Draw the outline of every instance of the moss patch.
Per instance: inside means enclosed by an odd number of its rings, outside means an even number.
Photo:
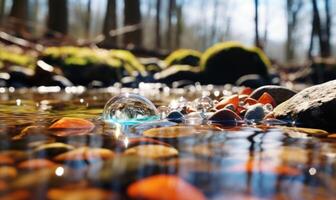
[[[199,64],[201,57],[201,52],[189,49],[180,49],[171,53],[165,60],[165,62],[168,67],[174,65],[184,65],[195,66],[199,66]]]

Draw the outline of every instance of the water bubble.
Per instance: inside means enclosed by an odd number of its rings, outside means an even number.
[[[273,106],[271,104],[267,103],[268,104],[263,105],[264,112],[267,114],[273,111]]]
[[[214,106],[213,102],[211,98],[207,96],[202,96],[204,97],[199,98],[194,101],[194,108],[200,113],[203,118],[205,118],[205,113],[209,111]]]
[[[136,94],[125,93],[114,97],[109,100],[106,104],[104,108],[103,115],[103,120],[109,122],[115,123],[123,125],[132,125],[159,119],[159,113],[154,105],[151,101],[144,97]]]
[[[161,106],[157,108],[159,109],[158,110],[160,117],[160,119],[165,119],[169,113],[169,109],[170,110],[167,106]]]
[[[180,97],[180,98],[176,100],[172,100],[169,105],[169,109],[172,111],[182,111],[186,106],[187,108],[188,103],[187,99],[183,98],[185,97]]]

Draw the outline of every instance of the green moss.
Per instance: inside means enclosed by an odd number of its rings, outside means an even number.
[[[129,74],[133,74],[134,72],[138,72],[142,75],[145,76],[146,74],[146,69],[134,55],[130,52],[126,50],[111,50],[110,52],[110,56],[113,56],[111,57],[116,58],[122,61],[126,70],[127,70]]]
[[[36,57],[35,57],[31,55],[19,53],[8,50],[3,47],[1,47],[0,50],[0,60],[2,64],[3,67],[5,63],[11,63],[9,64],[17,65],[25,67],[33,68],[35,67]]]
[[[156,74],[155,75],[155,79],[159,80],[173,75],[179,72],[185,72],[183,71],[197,73],[201,70],[197,67],[186,65],[174,65]]]
[[[76,47],[67,46],[63,47],[52,47],[48,48],[43,52],[43,56],[46,56],[58,60],[63,60],[65,65],[88,66],[86,65],[104,64],[115,68],[119,68],[123,67],[129,74],[133,74],[134,72],[138,72],[143,75],[147,74],[146,73],[146,69],[131,52],[124,50],[109,50],[111,51],[100,49],[95,49],[83,47]]]
[[[271,68],[271,63],[267,56],[266,55],[260,48],[254,47],[247,47],[238,42],[226,42],[222,43],[219,43],[211,47],[205,51],[201,58],[201,62],[200,65],[202,70],[205,70],[208,59],[222,51],[227,49],[234,48],[240,48],[247,51],[252,53],[256,53],[261,59],[265,65],[269,68]]]
[[[195,66],[199,66],[199,64],[201,57],[201,52],[189,49],[180,49],[171,53],[165,60],[165,62],[167,66],[178,65],[184,65]]]

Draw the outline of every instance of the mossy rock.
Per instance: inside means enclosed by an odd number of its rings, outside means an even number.
[[[125,50],[113,50],[95,49],[83,47],[77,47],[65,46],[63,47],[52,47],[48,48],[43,52],[42,57],[43,60],[53,65],[60,66],[66,77],[70,79],[74,84],[87,85],[93,81],[97,80],[103,82],[104,86],[108,86],[117,81],[120,81],[122,77],[141,74],[142,76],[146,76],[146,69],[137,59],[133,54]]]
[[[262,50],[256,47],[247,47],[237,42],[223,42],[215,45],[206,50],[201,59],[201,64],[200,64],[203,76],[203,83],[223,84],[230,83],[235,83],[241,76],[249,74],[257,74],[266,79],[268,79],[268,71],[271,67],[271,63],[265,54]]]
[[[162,83],[171,84],[175,81],[187,80],[190,81],[195,82],[199,80],[199,75],[200,68],[187,65],[174,65],[160,72],[155,74],[154,77],[155,80]]]
[[[29,68],[34,69],[36,60],[36,56],[32,55],[28,53],[25,54],[21,52],[18,52],[10,50],[3,46],[1,46],[0,49],[0,68],[5,67],[7,63],[9,66],[16,65]]]
[[[201,58],[201,52],[189,49],[180,49],[171,53],[165,60],[165,62],[168,68],[169,67],[175,65],[184,65],[195,66],[199,66]]]

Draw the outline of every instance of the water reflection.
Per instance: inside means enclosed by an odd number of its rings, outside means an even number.
[[[0,94],[8,96],[0,103],[0,195],[10,197],[20,194],[36,199],[42,199],[60,194],[65,196],[71,193],[74,199],[84,198],[79,194],[89,191],[109,198],[112,193],[120,198],[129,198],[127,188],[137,181],[160,174],[164,174],[179,177],[211,199],[335,199],[336,140],[320,132],[320,137],[313,137],[299,129],[292,130],[279,128],[282,122],[270,122],[266,125],[256,124],[252,126],[232,127],[224,127],[213,124],[203,124],[191,117],[188,122],[182,125],[164,120],[138,124],[125,133],[121,126],[108,126],[96,117],[101,115],[104,104],[112,95],[109,91],[87,91],[80,88],[70,88],[64,93],[39,94],[15,91]],[[50,125],[63,117],[80,117],[94,123],[94,129],[70,129],[50,130]],[[156,105],[168,105],[169,97]],[[180,99],[172,94],[171,99]],[[161,194],[164,195],[164,187]]]

